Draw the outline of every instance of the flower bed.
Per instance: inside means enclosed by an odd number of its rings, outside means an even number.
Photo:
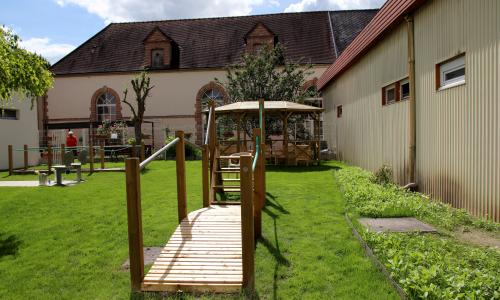
[[[376,184],[372,173],[356,167],[344,167],[335,173],[346,200],[346,210],[351,216],[387,217],[414,216],[437,227],[441,234],[376,233],[360,230],[363,238],[390,272],[391,276],[403,289],[411,299],[500,299],[500,250],[459,243],[450,233],[456,229],[467,227],[491,231],[496,234],[500,232],[500,224],[473,217],[464,210],[453,208],[449,205],[435,201],[421,194],[406,191],[393,184],[382,185]],[[357,224],[358,230],[362,226]]]

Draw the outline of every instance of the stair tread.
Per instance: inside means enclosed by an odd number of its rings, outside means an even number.
[[[221,180],[225,181],[230,182],[238,182],[241,180],[238,178],[224,178]]]

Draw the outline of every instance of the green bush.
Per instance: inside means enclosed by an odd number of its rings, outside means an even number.
[[[384,264],[395,281],[399,283],[408,296],[413,299],[500,299],[500,252],[477,247],[461,245],[447,239],[438,237],[434,235],[404,234],[381,234],[365,232],[364,238]]]
[[[375,172],[374,177],[374,182],[383,185],[392,184],[394,183],[393,178],[393,171],[391,167],[386,165],[383,165]]]
[[[454,230],[461,226],[469,226],[486,229],[492,231],[500,231],[500,224],[476,218],[472,216],[462,209],[456,209],[447,204],[430,199],[422,194],[408,191],[396,185],[392,184],[381,185],[374,183],[376,180],[373,174],[360,168],[354,167],[345,167],[337,172],[337,177],[341,185],[346,201],[347,209],[369,217],[396,217],[413,216],[423,220],[446,230]]]
[[[189,143],[185,143],[185,155],[186,159],[190,160],[194,160],[201,159],[202,153],[200,149],[196,147]],[[167,150],[165,155],[167,159],[175,159],[176,154],[176,150],[175,147],[172,147]],[[167,137],[166,141],[165,139],[165,144],[169,143],[175,139],[175,137]]]
[[[362,236],[389,271],[392,277],[403,289],[411,299],[500,299],[500,251],[476,246],[461,244],[451,238],[444,237],[438,234],[375,233],[364,230]],[[341,186],[346,202],[347,212],[364,216],[379,217],[414,216],[441,229],[454,230],[462,226],[467,226],[486,229],[491,231],[500,232],[500,224],[475,218],[462,209],[456,209],[446,204],[432,200],[421,194],[407,191],[393,184],[380,185],[376,183],[376,176],[369,172],[355,167],[345,167],[336,172],[336,176]]]

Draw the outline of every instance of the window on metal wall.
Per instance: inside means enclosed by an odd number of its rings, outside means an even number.
[[[463,54],[447,61],[441,63],[436,66],[436,88],[441,89],[455,86],[460,85],[465,83],[466,68],[465,65],[465,55]]]
[[[383,93],[384,105],[387,105],[392,104],[396,102],[396,84],[392,84],[388,86],[387,86],[383,89]]]
[[[0,108],[0,119],[9,120],[18,120],[18,111],[13,109],[4,109]]]
[[[403,79],[405,80],[400,81],[400,95],[401,99],[399,100],[403,101],[409,99],[410,89],[409,83],[408,79]]]
[[[337,118],[341,118],[342,116],[343,111],[342,110],[342,105],[338,105],[340,106],[337,106]]]

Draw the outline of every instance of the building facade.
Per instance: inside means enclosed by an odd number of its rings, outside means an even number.
[[[337,152],[339,158],[372,171],[376,170],[385,164],[393,168],[396,182],[404,186],[414,180],[418,185],[418,190],[459,208],[464,208],[475,215],[500,221],[500,94],[499,90],[500,40],[500,3],[495,0],[449,0],[415,1],[389,0],[359,35],[319,79],[318,85],[322,92],[326,109],[324,130],[327,141]],[[412,180],[412,139],[415,145],[414,175]],[[412,123],[412,100],[414,104],[414,127]]]
[[[8,145],[12,145],[13,149],[13,158],[14,168],[19,168],[24,166],[24,155],[23,148],[25,144],[31,147],[36,147],[39,141],[39,137],[37,111],[36,106],[32,109],[30,100],[16,95],[11,103],[4,106],[0,106],[0,139],[2,142],[2,146],[0,150],[0,170],[5,170],[9,168],[8,153]],[[38,163],[40,155],[37,151],[30,151],[28,157],[28,165],[34,165]]]
[[[145,119],[154,123],[157,145],[163,142],[165,129],[173,130],[183,130],[190,135],[193,142],[201,143],[203,134],[202,112],[204,103],[209,99],[214,99],[219,105],[230,101],[222,85],[216,84],[215,77],[224,82],[226,75],[225,67],[238,63],[244,53],[253,53],[263,45],[274,45],[278,43],[283,47],[285,61],[313,65],[313,73],[304,86],[304,90],[313,85],[315,81],[372,18],[376,10],[296,13],[238,17],[140,22],[111,24],[53,66],[52,70],[55,74],[54,88],[49,91],[44,101],[43,129],[46,136],[53,130],[71,128],[89,128],[91,123],[94,127],[104,120],[130,119],[130,109],[122,103],[124,88],[129,90],[129,100],[133,93],[129,81],[142,70],[147,68],[154,86],[147,101]]]

